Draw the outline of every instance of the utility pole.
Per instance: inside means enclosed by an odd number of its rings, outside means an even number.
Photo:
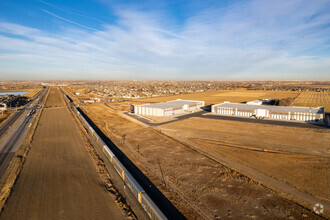
[[[166,190],[166,182],[165,181],[163,172],[161,166],[160,161],[161,160],[157,159],[158,161],[159,167],[162,177],[162,179]]]
[[[126,134],[123,134],[122,137],[122,148],[124,146],[125,138],[126,138]]]

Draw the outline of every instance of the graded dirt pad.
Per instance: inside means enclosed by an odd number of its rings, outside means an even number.
[[[4,209],[0,216],[0,219],[124,219],[126,218],[110,193],[106,190],[98,173],[95,165],[88,151],[84,141],[75,123],[73,118],[65,104],[58,89],[52,87],[46,105],[49,108],[45,108],[42,114],[28,155],[26,161],[15,185],[12,194],[5,205]],[[50,106],[58,106],[54,108]]]
[[[207,219],[222,218],[244,219],[248,218],[269,219],[318,219],[320,217],[305,209],[293,202],[284,199],[263,186],[209,158],[194,150],[158,132],[151,128],[141,126],[123,117],[115,111],[104,105],[100,104],[96,105],[86,105],[83,109],[99,128],[113,140],[126,134],[124,146],[117,140],[117,145],[134,163],[162,192],[188,219],[199,219],[203,218]],[[162,174],[163,172],[166,188],[163,179]]]

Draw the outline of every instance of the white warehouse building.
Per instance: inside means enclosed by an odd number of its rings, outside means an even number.
[[[177,100],[159,103],[150,104],[136,105],[131,105],[131,112],[134,113],[142,115],[159,116],[168,116],[182,113],[187,112],[191,112],[195,111],[199,109],[205,105],[205,102],[203,101],[181,100],[179,99]]]
[[[252,105],[237,103],[232,103],[226,102],[220,104],[214,105],[213,104],[211,108],[213,113],[221,115],[226,115],[244,117],[249,117],[264,118],[278,120],[292,120],[297,121],[319,123],[323,123],[324,117],[324,107],[319,107],[315,108],[309,107],[294,107],[282,106],[260,105]]]

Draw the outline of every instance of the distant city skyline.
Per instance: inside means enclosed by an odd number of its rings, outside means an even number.
[[[197,0],[193,1],[168,0],[125,1],[115,0],[82,0],[78,1],[62,0],[1,0],[0,8],[0,80],[330,80],[330,0],[313,1],[303,0],[278,1],[262,0],[241,1],[237,0]]]

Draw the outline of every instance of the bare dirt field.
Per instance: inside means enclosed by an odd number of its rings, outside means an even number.
[[[117,145],[137,166],[164,194],[188,219],[198,219],[231,218],[236,219],[249,218],[272,219],[318,219],[320,217],[305,209],[293,202],[282,198],[267,188],[209,158],[185,145],[148,127],[142,126],[122,117],[119,113],[102,104],[93,104],[82,107],[87,114],[101,130],[111,138]],[[126,134],[124,146],[119,143],[123,134]],[[162,174],[160,170],[162,170],[164,176],[165,182],[163,181]],[[174,129],[168,124],[168,130]]]
[[[69,110],[65,105],[62,95],[57,88],[52,88],[46,103],[46,107],[42,113],[37,129],[32,142],[31,148],[11,195],[6,203],[0,219],[127,219],[121,209],[115,202],[114,196],[108,192],[104,186],[101,178],[97,172],[96,166],[87,149],[86,144],[79,131]]]
[[[299,106],[316,107],[321,106],[325,107],[325,111],[328,112],[330,112],[330,92],[322,92],[304,91],[306,92],[302,92],[295,100],[292,104],[294,106]]]
[[[197,118],[192,118],[160,126],[167,129],[203,147],[208,151],[230,158],[276,179],[289,184],[293,187],[322,199],[330,198],[330,192],[329,188],[330,178],[329,167],[330,159],[330,131],[322,129],[323,130],[268,125],[211,119]]]

